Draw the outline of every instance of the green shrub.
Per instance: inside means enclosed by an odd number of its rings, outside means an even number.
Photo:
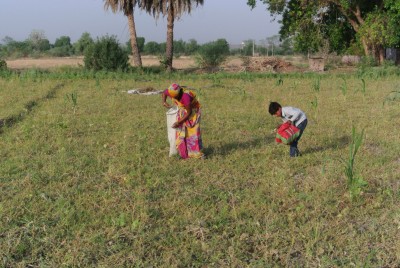
[[[86,33],[83,33],[78,41],[73,45],[74,47],[74,51],[76,55],[83,55],[85,50],[91,45],[95,42],[94,41],[88,32],[84,32]]]
[[[370,56],[363,56],[365,57],[361,57],[361,59],[358,65],[359,68],[364,68],[377,66],[378,64],[375,58],[374,58]]]
[[[208,43],[205,44],[200,47],[199,52],[195,59],[198,65],[202,68],[208,68],[217,67],[221,65],[226,59],[229,54],[229,46],[228,42],[224,39],[218,39],[217,41]]]
[[[7,64],[5,60],[0,59],[0,70],[6,70],[7,68]]]
[[[114,36],[104,36],[96,41],[94,44],[89,46],[86,50],[84,54],[84,64],[87,69],[98,70],[112,71],[117,70],[127,70],[129,64],[128,62],[129,60],[127,52],[122,48]]]
[[[51,56],[60,57],[70,56],[74,54],[74,48],[71,44],[71,42],[70,37],[66,36],[62,36],[58,38],[57,38],[54,44],[54,48],[50,49],[49,52],[49,53]]]
[[[64,46],[62,47],[55,47],[49,50],[48,52],[50,56],[57,57],[65,57],[72,56],[74,54],[73,49],[72,47]]]

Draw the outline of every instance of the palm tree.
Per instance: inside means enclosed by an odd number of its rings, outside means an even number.
[[[143,9],[147,12],[151,14],[157,19],[161,13],[163,16],[167,15],[167,32],[166,49],[165,62],[167,71],[172,71],[173,51],[173,40],[174,24],[175,18],[179,19],[181,15],[185,12],[190,13],[193,5],[203,5],[204,0],[142,0],[141,7]]]
[[[110,8],[115,13],[121,10],[128,19],[128,23],[130,34],[130,40],[132,51],[133,60],[134,66],[138,67],[142,67],[142,63],[140,54],[137,43],[136,29],[135,25],[134,16],[134,7],[140,4],[140,0],[104,0],[104,8],[106,9]]]

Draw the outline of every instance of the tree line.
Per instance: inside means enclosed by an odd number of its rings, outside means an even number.
[[[27,39],[23,41],[17,41],[7,35],[0,44],[0,58],[11,58],[32,57],[34,58],[46,56],[54,57],[83,56],[86,49],[95,43],[95,39],[88,32],[84,32],[76,42],[71,42],[70,36],[59,36],[53,44],[47,39],[43,31],[33,30]],[[228,44],[228,50],[223,52],[231,55],[253,56],[253,54],[270,56],[275,55],[289,55],[293,54],[293,48],[290,40],[286,38],[283,42],[279,40],[279,36],[276,35],[256,42],[253,40],[245,40],[240,46],[230,47],[227,41],[223,38],[219,39],[224,41],[218,43],[223,47]],[[187,41],[181,39],[173,41],[174,57],[185,56],[195,56],[203,49],[215,41],[203,44],[199,44],[194,38]],[[152,41],[146,42],[144,37],[136,37],[138,49],[141,55],[147,55],[162,56],[166,49],[166,42],[159,43]],[[129,39],[125,44],[120,44],[122,50],[126,51],[130,56],[132,53],[131,43]]]
[[[383,63],[385,56],[385,47],[400,47],[400,33],[397,29],[400,24],[400,0],[312,0],[247,0],[247,5],[254,9],[258,1],[266,5],[269,12],[273,15],[283,17],[279,20],[281,24],[280,35],[282,40],[293,40],[295,51],[306,53],[329,53],[334,52],[340,54],[347,52],[374,58],[378,63]],[[192,8],[204,4],[204,0],[104,0],[106,9],[111,8],[113,12],[121,11],[128,19],[132,52],[135,66],[141,66],[140,53],[136,41],[136,31],[134,17],[134,9],[138,8],[143,10],[157,18],[161,15],[167,17],[167,35],[165,55],[166,69],[172,71],[173,47],[174,21],[184,13],[190,13]]]
[[[247,0],[247,5],[253,9],[259,1],[267,6],[268,11],[273,15],[281,17],[280,22],[281,24],[279,42],[274,42],[272,46],[256,45],[254,41],[244,42],[242,46],[232,52],[245,55],[258,53],[262,55],[298,52],[306,54],[315,53],[324,53],[351,54],[371,57],[381,64],[385,58],[385,48],[400,48],[400,33],[397,29],[400,24],[400,1],[396,0],[317,0],[313,1],[305,0]],[[193,8],[204,4],[204,0],[104,0],[104,9],[111,9],[114,13],[121,12],[127,17],[130,35],[130,42],[123,47],[132,56],[133,66],[142,67],[141,54],[161,54],[165,69],[171,72],[173,55],[189,55],[201,51],[206,55],[212,56],[212,53],[204,53],[203,46],[221,51],[227,52],[216,47],[217,43],[225,46],[226,42],[214,41],[209,44],[199,45],[194,39],[187,42],[174,40],[174,21],[184,13],[190,13]],[[38,32],[31,34],[27,41],[18,42],[6,37],[0,48],[0,56],[14,55],[19,53],[23,56],[41,53],[45,52],[55,56],[78,55],[84,52],[88,42],[96,42],[86,33],[76,43],[72,44],[68,36],[59,37],[53,45]],[[167,16],[167,38],[165,43],[149,42],[145,43],[143,38],[137,37],[134,16],[135,9],[140,9],[152,15],[156,19],[160,16]]]
[[[273,15],[277,15],[281,16],[281,23],[280,34],[281,38],[292,37],[295,50],[304,53],[314,53],[323,51],[326,53],[334,52],[339,54],[346,53],[370,57],[374,59],[379,63],[383,62],[385,58],[385,48],[400,48],[400,32],[398,28],[400,24],[400,0],[315,0],[311,1],[307,0],[247,0],[247,4],[254,9],[258,1],[259,2],[266,5],[269,12]]]

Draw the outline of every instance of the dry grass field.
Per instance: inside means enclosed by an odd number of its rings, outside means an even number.
[[[21,69],[34,68],[47,69],[56,67],[67,66],[76,66],[83,65],[83,57],[61,57],[59,58],[40,58],[36,59],[30,58],[24,58],[12,60],[7,60],[7,66],[12,69]],[[193,67],[195,66],[195,60],[189,57],[181,57],[173,60],[173,64],[174,68],[179,69],[183,69]],[[144,66],[155,66],[159,65],[159,59],[155,56],[142,56],[142,61]],[[241,65],[241,60],[233,60],[233,64],[234,63]]]
[[[32,68],[44,69],[48,69],[66,66],[83,66],[83,57],[54,57],[52,58],[24,58],[9,60],[6,61],[9,68],[15,70],[20,70]],[[254,57],[250,66],[250,70],[257,71],[268,71],[265,65],[269,65],[271,60],[274,61],[284,62],[286,65],[297,66],[304,63],[304,61],[298,57],[283,58],[265,57]],[[244,63],[242,59],[236,56],[237,57],[229,57],[221,67],[226,71],[233,72],[244,71]],[[195,60],[193,57],[182,56],[173,60],[173,67],[180,70],[184,69],[195,68],[197,67]],[[156,66],[160,66],[159,58],[156,56],[142,56],[142,62],[144,67]],[[294,68],[285,68],[282,72],[292,71]]]

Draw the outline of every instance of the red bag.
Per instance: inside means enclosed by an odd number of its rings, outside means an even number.
[[[281,143],[288,145],[290,144],[300,136],[300,129],[298,128],[294,125],[289,123],[290,122],[285,122],[278,127],[276,137],[276,142]]]

